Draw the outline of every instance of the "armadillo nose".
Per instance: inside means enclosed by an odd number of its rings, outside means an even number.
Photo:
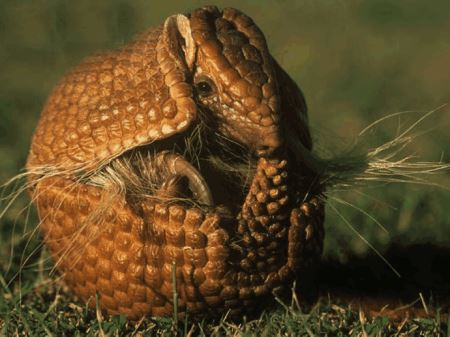
[[[275,152],[276,148],[265,146],[260,146],[256,151],[256,155],[259,157],[268,157],[272,155]]]
[[[275,130],[275,131],[265,134],[262,135],[258,145],[256,149],[256,152],[257,156],[262,157],[266,157],[270,156],[274,154],[276,150],[280,148],[282,144],[282,140],[278,130]]]

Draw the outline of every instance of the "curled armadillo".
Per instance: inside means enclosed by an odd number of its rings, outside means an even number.
[[[297,148],[310,150],[312,146],[303,95],[295,83],[270,55],[263,34],[248,16],[232,8],[203,7],[189,14],[171,16],[160,26],[146,31],[121,49],[89,57],[65,76],[51,93],[43,110],[33,138],[27,164],[33,200],[37,207],[43,236],[58,269],[71,290],[83,300],[95,305],[91,298],[98,294],[100,307],[112,314],[123,314],[130,318],[172,315],[175,295],[180,317],[188,311],[190,316],[219,315],[229,312],[235,315],[262,309],[257,303],[267,303],[290,292],[294,281],[300,290],[310,277],[322,251],[324,210],[320,188]]]

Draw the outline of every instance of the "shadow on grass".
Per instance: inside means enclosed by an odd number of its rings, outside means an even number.
[[[380,309],[388,304],[390,308],[398,308],[404,306],[419,307],[423,309],[427,306],[439,308],[444,312],[450,310],[450,248],[435,246],[431,244],[403,245],[399,243],[393,245],[383,254],[400,274],[399,278],[379,257],[372,255],[360,258],[353,258],[344,264],[330,259],[323,261],[318,277],[321,287],[321,295],[339,299],[349,302],[369,303],[368,307]]]

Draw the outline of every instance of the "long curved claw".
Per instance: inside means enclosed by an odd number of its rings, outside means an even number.
[[[189,188],[192,193],[194,198],[204,205],[213,206],[214,203],[211,191],[207,183],[199,171],[190,163],[186,159],[180,155],[164,151],[157,154],[155,160],[157,167],[165,168],[168,172],[170,176],[168,178],[169,180],[175,177],[186,177],[188,180],[188,184]]]

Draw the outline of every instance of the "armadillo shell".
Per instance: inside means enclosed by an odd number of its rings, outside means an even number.
[[[44,239],[52,254],[56,267],[62,274],[65,281],[75,294],[92,307],[96,305],[95,297],[98,293],[101,308],[111,314],[123,314],[133,321],[145,316],[171,316],[173,312],[173,295],[176,287],[178,312],[181,319],[188,312],[191,319],[228,314],[233,317],[267,308],[275,294],[289,293],[294,280],[299,284],[309,277],[308,273],[317,263],[322,250],[324,209],[322,201],[316,198],[299,204],[288,211],[284,221],[273,224],[273,237],[266,241],[247,235],[252,223],[247,223],[241,218],[232,222],[213,210],[205,211],[198,208],[157,203],[151,199],[142,201],[140,207],[131,207],[123,197],[112,197],[107,190],[58,177],[41,180],[34,191]],[[257,207],[247,199],[248,210]],[[256,306],[260,302],[264,302],[264,306]]]

